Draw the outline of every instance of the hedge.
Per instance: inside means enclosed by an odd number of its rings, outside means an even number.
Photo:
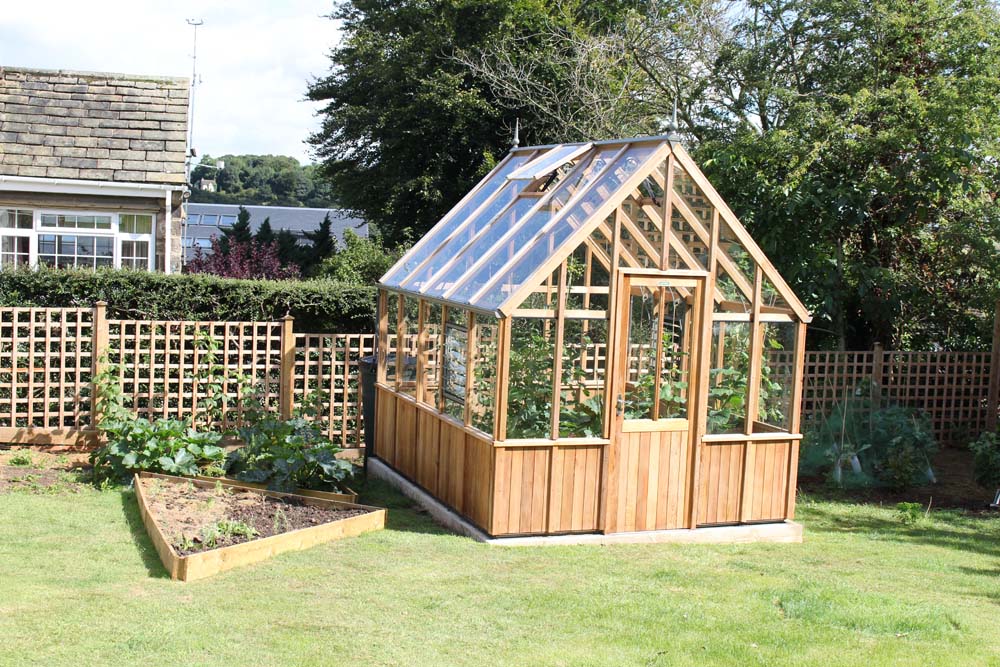
[[[274,281],[230,279],[206,275],[171,275],[124,270],[21,269],[0,271],[0,306],[73,307],[89,307],[101,300],[108,302],[108,317],[123,319],[165,319],[259,321],[276,320],[290,313],[295,319],[295,331],[322,333],[373,332],[377,290],[373,287],[352,285],[326,280],[296,280]]]

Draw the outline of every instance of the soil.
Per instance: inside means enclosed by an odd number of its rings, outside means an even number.
[[[0,493],[13,491],[50,492],[63,490],[75,491],[82,487],[87,467],[86,454],[63,454],[57,455],[31,448],[0,449]],[[12,465],[10,460],[23,461],[25,455],[30,461],[30,465]]]
[[[367,509],[337,509],[304,504],[296,499],[271,497],[254,492],[219,486],[203,487],[189,483],[146,478],[141,480],[149,508],[164,534],[178,554],[182,556],[237,544],[368,513]],[[226,533],[217,529],[220,522],[240,523],[253,529],[253,536]]]
[[[968,450],[955,447],[944,447],[935,456],[932,463],[938,483],[900,491],[884,488],[874,488],[843,490],[832,490],[823,479],[799,478],[800,491],[819,496],[855,500],[861,502],[890,505],[902,502],[921,502],[925,507],[929,502],[933,508],[963,510],[976,514],[996,516],[998,511],[988,508],[996,493],[996,489],[985,489],[976,483],[973,476],[974,467],[972,454]]]

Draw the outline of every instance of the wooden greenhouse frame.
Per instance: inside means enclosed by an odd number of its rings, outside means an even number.
[[[374,455],[492,536],[633,532],[786,521],[794,516],[804,342],[809,313],[679,143],[666,136],[515,149],[380,280],[377,397]]]

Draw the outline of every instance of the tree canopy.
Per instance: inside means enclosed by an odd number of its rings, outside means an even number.
[[[205,155],[192,170],[191,179],[194,184],[203,178],[214,179],[217,185],[217,192],[209,192],[197,189],[192,190],[191,201],[199,203],[220,203],[254,205],[299,206],[323,208],[336,206],[329,184],[320,176],[316,165],[301,165],[295,158],[284,156],[260,155],[224,155],[217,158]],[[207,169],[206,165],[215,166],[220,160],[224,162],[224,169]]]
[[[331,72],[310,85],[308,99],[323,102],[321,129],[310,138],[339,204],[356,212],[394,243],[420,237],[506,152],[511,140],[515,117],[521,117],[527,141],[543,140],[527,110],[505,109],[495,91],[458,59],[459,54],[507,34],[537,35],[547,25],[563,26],[566,30],[603,29],[633,3],[622,0],[546,2],[534,0],[409,0],[387,3],[380,0],[339,1],[331,17],[340,23],[344,39],[331,53]]]

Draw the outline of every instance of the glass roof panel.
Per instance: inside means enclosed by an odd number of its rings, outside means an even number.
[[[526,182],[509,180],[494,197],[473,214],[472,219],[449,239],[434,248],[432,254],[408,276],[402,281],[401,286],[414,291],[421,291],[437,273],[448,266],[477,235],[494,233],[495,228],[509,217],[509,211],[518,211],[523,215],[537,200],[517,199]]]
[[[511,294],[527,281],[550,256],[559,254],[560,247],[578,230],[582,228],[597,215],[603,216],[608,212],[600,210],[608,203],[616,204],[625,193],[621,190],[627,180],[641,170],[651,169],[650,159],[661,146],[655,144],[641,144],[627,149],[599,174],[581,194],[575,197],[561,214],[551,222],[545,221],[539,225],[525,225],[539,231],[530,238],[510,246],[501,247],[484,269],[493,268],[489,273],[481,271],[467,279],[461,290],[455,294],[456,298],[467,299],[478,307],[493,309],[507,301]]]
[[[561,182],[541,203],[515,225],[491,234],[490,243],[482,243],[468,249],[471,261],[450,275],[447,298],[467,303],[469,298],[474,295],[485,282],[504,266],[512,254],[526,246],[567,204],[571,205],[575,197],[579,197],[621,149],[617,147],[595,151],[592,156],[581,161],[577,170]],[[461,282],[457,288],[452,288],[451,284]]]
[[[550,173],[562,165],[582,155],[592,148],[592,143],[560,145],[544,153],[518,169],[507,178],[514,179],[534,181]]]
[[[508,185],[507,176],[530,160],[532,153],[526,153],[514,155],[485,177],[481,183],[465,200],[461,202],[417,243],[384,278],[382,282],[389,286],[401,286],[407,276],[438,249],[451,234],[465,222],[472,213],[501,189]]]

